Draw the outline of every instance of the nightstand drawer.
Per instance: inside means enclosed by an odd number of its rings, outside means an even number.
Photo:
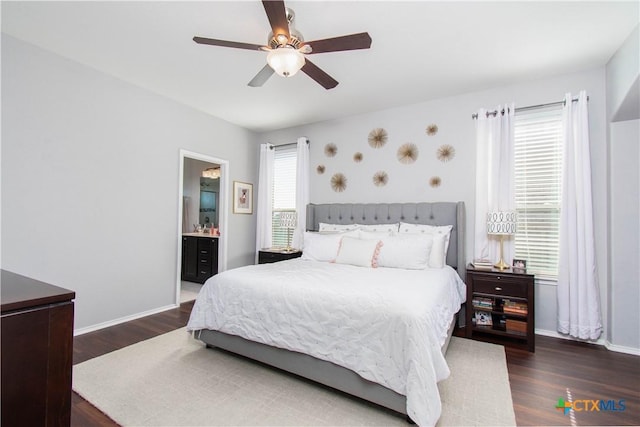
[[[486,277],[476,275],[474,279],[474,292],[505,296],[519,297],[526,298],[528,290],[528,285],[520,280],[513,280],[513,278],[497,275]]]

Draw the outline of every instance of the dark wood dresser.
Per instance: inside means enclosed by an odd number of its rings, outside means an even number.
[[[1,366],[1,423],[2,427],[17,426],[70,426],[72,374],[74,305],[75,292],[10,272],[1,270],[1,346],[0,350]]]

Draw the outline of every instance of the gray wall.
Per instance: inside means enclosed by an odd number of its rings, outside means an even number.
[[[596,69],[446,98],[438,100],[277,131],[263,134],[261,139],[277,144],[291,142],[302,134],[311,140],[310,157],[311,170],[310,199],[313,203],[336,202],[464,201],[467,209],[467,256],[472,257],[475,210],[475,125],[470,115],[482,107],[489,108],[512,101],[519,107],[561,101],[567,91],[575,95],[582,89],[586,89],[590,97],[590,131],[596,229],[597,258],[603,316],[605,324],[607,320],[607,274],[608,268],[607,225],[607,168],[605,78],[604,67]],[[536,327],[541,333],[556,334],[556,283],[538,281],[536,288]],[[413,142],[420,150],[418,160],[412,165],[400,164],[396,158],[396,148],[407,142]],[[389,133],[389,140],[383,148],[375,150],[367,144],[367,136],[370,130],[377,127],[385,128]],[[348,177],[347,189],[339,194],[330,187],[330,178],[334,172],[342,172]],[[451,144],[456,150],[455,157],[445,164],[436,158],[436,150],[442,144]],[[372,175],[379,170],[387,171],[390,180],[385,187],[375,187],[372,182]],[[327,143],[334,143],[338,149],[337,155],[331,159],[322,152]],[[434,136],[428,136],[424,130],[431,123],[438,125],[440,131]],[[431,176],[441,176],[442,184],[434,189],[428,184]],[[355,151],[363,152],[364,158],[361,163],[355,163],[352,158]],[[318,164],[326,165],[326,171],[322,176],[315,173]]]
[[[640,161],[640,91],[638,83],[640,73],[640,27],[637,27],[607,63],[606,68],[607,114],[609,129],[608,137],[610,170],[609,190],[610,242],[611,252],[610,256],[609,297],[609,341],[621,350],[640,353],[640,313],[638,309],[640,302],[640,288],[638,279],[640,273],[640,175],[638,168]]]
[[[253,133],[92,69],[2,34],[2,215],[1,238],[2,268],[77,291],[75,329],[89,328],[168,307],[175,303],[178,239],[179,150],[184,149],[229,161],[230,181],[256,182],[258,151]],[[255,216],[229,214],[228,268],[254,263]]]

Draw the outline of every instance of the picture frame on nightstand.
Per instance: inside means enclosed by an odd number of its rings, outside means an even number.
[[[512,270],[514,273],[518,273],[522,274],[526,273],[527,267],[527,261],[523,259],[518,259],[514,258],[512,264]]]

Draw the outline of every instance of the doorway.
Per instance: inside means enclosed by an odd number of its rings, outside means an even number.
[[[187,300],[194,299],[202,285],[182,280],[182,260],[183,250],[182,239],[185,234],[202,231],[209,233],[211,229],[219,230],[217,266],[215,270],[220,272],[226,270],[227,260],[227,230],[229,190],[228,179],[229,173],[227,160],[184,150],[180,150],[178,210],[178,217],[176,293],[176,306]]]

